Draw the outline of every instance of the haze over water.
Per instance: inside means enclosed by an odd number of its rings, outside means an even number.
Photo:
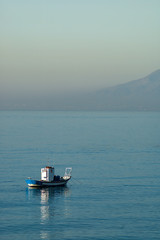
[[[0,62],[0,101],[9,102],[21,102],[22,99],[28,101],[34,97],[38,97],[43,100],[48,95],[57,95],[62,97],[66,94],[73,92],[83,92],[95,90],[141,78],[160,68],[160,44],[160,33],[159,28],[160,16],[159,12],[160,6],[160,0],[137,0],[133,1],[129,0],[112,1],[108,0],[85,0],[78,1],[72,0],[50,1],[36,0],[32,1],[16,0],[0,0],[0,22],[1,34],[0,45],[1,49]]]

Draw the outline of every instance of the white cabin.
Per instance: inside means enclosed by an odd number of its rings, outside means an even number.
[[[45,168],[41,168],[41,180],[44,181],[50,182],[54,180],[54,167],[52,167],[46,166]]]

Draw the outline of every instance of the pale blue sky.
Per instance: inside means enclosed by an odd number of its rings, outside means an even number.
[[[93,90],[114,85],[139,78],[143,77],[153,71],[160,68],[160,0],[26,0],[0,0],[0,25],[1,33],[0,44],[1,48],[0,61],[0,92],[7,93],[13,92],[17,94],[28,92],[36,92],[40,93],[53,92],[61,92],[73,90]]]

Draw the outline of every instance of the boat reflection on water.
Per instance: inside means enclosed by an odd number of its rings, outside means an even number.
[[[61,210],[61,215],[62,213],[63,217],[67,215],[68,213],[68,209],[65,203],[66,199],[66,198],[70,196],[70,191],[68,187],[60,188],[58,187],[57,189],[49,188],[46,189],[46,188],[40,190],[41,192],[41,205],[40,209],[41,213],[41,224],[45,224],[46,221],[51,219],[58,214],[59,216],[59,210]]]
[[[30,202],[36,206],[37,205],[39,209],[39,216],[40,224],[44,226],[44,232],[41,227],[41,230],[40,239],[47,239],[47,234],[45,226],[49,224],[54,225],[55,223],[55,219],[59,218],[63,218],[64,219],[68,217],[66,216],[69,216],[71,211],[69,202],[69,198],[71,195],[71,191],[67,186],[65,187],[44,188],[35,189],[37,188],[27,188],[26,191],[27,197]]]
[[[42,227],[40,227],[39,238],[37,239],[43,239],[47,240],[51,238],[50,234],[54,234],[52,230],[56,227],[57,221],[63,221],[68,218],[71,214],[71,207],[70,202],[71,190],[69,187],[65,186],[64,187],[60,187],[38,188],[31,188],[27,187],[26,190],[26,194],[27,198],[30,203],[31,209],[33,208],[33,210],[29,211],[29,214],[31,214],[31,218],[34,218],[36,213],[36,221],[38,221],[38,225]]]
[[[41,203],[47,203],[49,201],[53,201],[53,198],[62,196],[67,197],[69,197],[71,193],[70,189],[66,186],[62,186],[64,187],[55,187],[51,188],[53,187],[39,188],[34,188],[30,187],[26,188],[26,193],[28,200],[34,200],[32,199],[37,200],[40,196]]]
[[[61,196],[65,197],[69,197],[70,195],[70,190],[69,188],[65,186],[66,187],[58,187],[50,188],[52,187],[39,189],[41,193],[41,201],[42,205],[44,203],[46,203],[53,200],[53,198],[56,198],[54,197],[59,198]]]

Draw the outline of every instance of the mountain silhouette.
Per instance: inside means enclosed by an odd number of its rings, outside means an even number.
[[[86,106],[89,108],[97,110],[134,110],[159,111],[160,109],[160,70],[158,70],[154,72],[143,78],[122,84],[112,87],[107,88],[96,92],[88,97],[88,101],[86,98]]]
[[[49,94],[44,96],[34,95],[26,96],[19,98],[18,97],[6,99],[1,93],[0,98],[0,110],[75,110],[110,111],[160,111],[160,70],[154,72],[143,78],[114,86],[102,89],[94,92],[86,93],[77,93],[54,95],[56,94]]]

